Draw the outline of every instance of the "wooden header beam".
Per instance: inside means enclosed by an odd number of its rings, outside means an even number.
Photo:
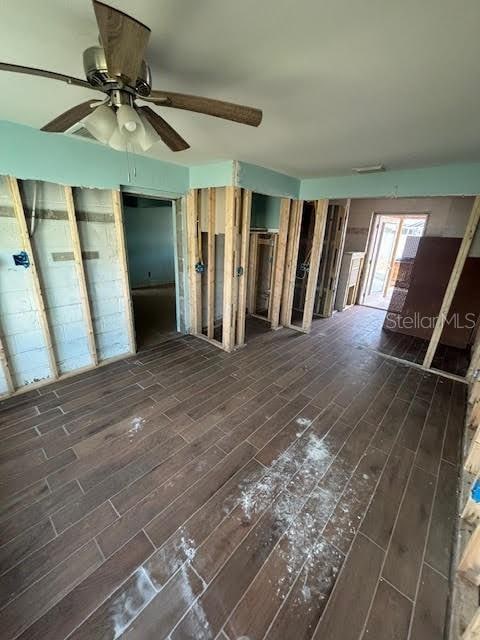
[[[423,367],[430,368],[437,348],[445,325],[447,315],[450,309],[455,292],[476,231],[480,217],[480,196],[476,196],[475,200],[457,256],[449,281],[434,330],[423,362]]]
[[[25,218],[25,214],[18,184],[16,178],[9,176],[7,180],[9,190],[13,205],[15,215],[19,229],[22,243],[22,248],[28,255],[30,263],[30,271],[32,276],[33,290],[40,322],[45,341],[51,374],[54,379],[58,378],[58,369],[53,345],[52,338],[44,301],[43,294],[33,249]]]
[[[80,240],[75,212],[72,188],[65,185],[64,189],[70,232],[75,265],[80,292],[83,313],[87,328],[87,339],[92,362],[95,367],[98,363],[98,359],[89,298],[83,262]]]

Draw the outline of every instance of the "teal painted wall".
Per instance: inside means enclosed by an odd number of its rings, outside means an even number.
[[[205,165],[188,167],[147,157],[117,152],[105,146],[69,135],[45,133],[31,127],[0,120],[0,174],[57,183],[98,188],[116,188],[123,186],[134,191],[175,197],[184,193],[191,187],[225,186],[233,184],[266,195],[306,199],[358,197],[401,197],[457,195],[475,195],[480,193],[480,163],[446,165],[412,170],[390,171],[366,175],[353,175],[300,179],[247,163],[229,160]]]
[[[363,175],[354,175],[309,179],[302,180],[300,187],[300,199],[333,198],[394,197],[448,196],[461,195],[476,195],[480,193],[480,162],[470,164],[455,164],[409,170],[383,172]]]
[[[133,207],[124,203],[124,219],[128,256],[128,263],[131,288],[171,283],[175,282],[174,237],[172,207],[170,203],[161,204],[154,201],[140,199],[139,206]]]
[[[189,182],[190,188],[220,187],[233,185],[234,181],[234,173],[235,163],[232,161],[227,161],[223,162],[194,166],[190,167],[190,175]]]
[[[278,197],[263,195],[264,194],[252,193],[252,199],[251,222],[251,228],[257,228],[278,229],[279,225],[280,209],[280,203],[281,199]]]
[[[235,173],[235,185],[257,192],[268,195],[298,198],[300,186],[300,179],[262,167],[238,161]]]
[[[0,121],[0,174],[70,185],[112,189],[124,185],[147,189],[151,192],[182,194],[189,188],[189,169],[186,167],[142,156],[115,151],[105,146],[70,135],[46,133],[27,126],[4,121]]]

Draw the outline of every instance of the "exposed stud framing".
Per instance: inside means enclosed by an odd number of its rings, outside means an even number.
[[[10,195],[12,199],[15,215],[19,229],[23,248],[29,256],[34,295],[40,322],[45,341],[51,374],[53,378],[57,379],[59,374],[55,356],[50,328],[44,302],[42,290],[36,264],[35,257],[26,223],[23,205],[17,180],[9,176],[7,179]]]
[[[224,280],[222,340],[224,349],[228,351],[233,351],[235,344],[235,340],[233,310],[234,275],[235,229],[235,222],[239,190],[237,187],[226,187],[225,208],[225,232],[224,255]]]
[[[467,544],[458,568],[459,573],[463,575],[464,577],[477,586],[480,586],[480,525],[477,525]]]
[[[112,190],[112,196],[113,210],[120,266],[122,277],[122,281],[124,292],[125,310],[127,321],[127,327],[129,342],[130,352],[135,354],[136,350],[135,332],[133,318],[133,311],[128,272],[127,259],[124,230],[123,213],[120,191]]]
[[[476,375],[478,376],[478,372],[480,371],[480,329],[478,329],[473,348],[470,362],[466,378],[471,381],[474,380]]]
[[[238,287],[237,333],[236,342],[237,346],[245,344],[245,321],[246,311],[249,252],[250,229],[252,192],[244,189],[242,192],[241,213],[241,225],[240,234],[241,238],[240,255],[240,266],[243,272],[237,275]]]
[[[214,334],[215,298],[215,240],[216,218],[216,195],[215,188],[208,188],[208,221],[207,260],[207,337],[213,340]]]
[[[278,329],[280,325],[280,310],[283,286],[283,279],[287,246],[289,224],[290,214],[291,200],[283,198],[280,204],[280,212],[279,229],[276,252],[274,263],[274,269],[273,284],[271,298],[271,312],[270,316],[272,329]]]
[[[312,322],[314,305],[318,279],[318,275],[325,231],[328,208],[328,200],[325,199],[316,201],[315,206],[315,222],[313,234],[308,277],[306,289],[302,325],[303,331],[310,331]]]
[[[477,525],[480,521],[480,480],[477,474],[474,481],[473,481],[467,501],[461,516],[468,524]]]
[[[199,335],[202,331],[202,309],[201,286],[201,274],[196,272],[195,267],[198,262],[199,257],[198,248],[199,224],[198,217],[198,190],[189,190],[186,199],[187,231],[188,245],[188,264],[190,291],[190,321],[191,333]]]
[[[248,290],[247,307],[250,314],[255,313],[256,307],[257,277],[258,253],[258,234],[254,232],[250,234],[249,262],[248,275]]]
[[[285,266],[284,272],[282,301],[281,310],[281,322],[283,326],[291,326],[291,322],[297,264],[299,243],[303,208],[303,201],[293,200],[291,203],[291,211],[290,215],[288,237]],[[299,327],[292,327],[298,330]]]
[[[64,189],[68,219],[69,223],[73,253],[79,288],[84,318],[87,328],[87,337],[90,355],[93,364],[97,366],[98,360],[90,304],[82,256],[80,240],[76,218],[72,189],[70,186],[65,186]]]
[[[275,266],[277,262],[278,248],[278,234],[272,234],[272,241],[273,243],[271,259],[271,263],[270,286],[270,290],[268,306],[268,319],[271,324],[272,314],[272,307],[273,301],[272,297],[275,283]]]
[[[480,607],[479,607],[467,628],[463,634],[461,640],[480,640]]]
[[[332,315],[338,283],[342,258],[344,249],[350,204],[350,200],[348,200],[346,206],[340,205],[334,205],[333,208],[331,236],[331,245],[329,251],[329,258],[322,284],[325,294],[322,307],[319,312],[322,317],[329,317]]]
[[[0,363],[7,387],[7,394],[13,394],[15,391],[15,385],[11,374],[9,362],[7,354],[3,342],[2,335],[0,332]]]
[[[431,365],[443,331],[447,315],[450,309],[455,292],[476,231],[480,217],[480,196],[476,196],[475,200],[457,256],[449,281],[431,339],[423,362],[423,366],[429,368]]]
[[[241,240],[240,231],[241,227],[242,203],[242,189],[235,189],[235,207],[234,228],[233,263],[233,286],[232,309],[232,331],[235,347],[237,343],[237,336],[238,318],[237,316],[239,307],[238,303],[239,289],[239,279],[238,274],[240,266]]]

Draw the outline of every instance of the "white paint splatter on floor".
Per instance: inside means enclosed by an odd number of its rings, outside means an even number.
[[[180,569],[182,575],[181,586],[183,592],[183,596],[186,603],[195,603],[190,611],[190,615],[193,617],[192,624],[195,628],[195,636],[196,640],[210,640],[215,636],[212,632],[206,615],[200,601],[195,594],[190,583],[189,571],[193,571],[200,580],[203,588],[202,593],[206,590],[207,585],[203,579],[197,572],[191,563],[197,552],[197,550],[192,539],[182,535],[180,545],[187,559]]]
[[[110,609],[111,610],[114,639],[115,640],[125,631],[139,614],[150,602],[155,596],[157,591],[144,567],[140,567],[134,574],[135,580],[135,584],[130,588],[125,589],[112,603]]]
[[[312,422],[311,420],[303,417],[298,417],[295,421],[298,425],[302,427],[307,428],[310,426],[311,426]]]
[[[186,538],[183,534],[180,540],[180,547],[184,553],[188,562],[191,562],[195,556],[197,551],[195,547],[192,539]]]
[[[316,503],[325,513],[311,513],[303,508],[308,497],[309,491],[304,495],[302,491],[295,495],[286,489],[292,480],[292,471],[297,474],[293,476],[293,484],[306,485],[312,489],[326,471],[332,459],[328,445],[314,433],[303,433],[303,439],[276,459],[263,477],[242,493],[240,502],[245,522],[249,523],[273,501],[271,507],[274,517],[286,531],[276,550],[284,562],[285,572],[277,584],[277,595],[284,599],[288,592],[289,586],[305,562],[312,570],[317,571],[315,563],[320,562],[321,552],[326,542],[318,538],[317,521],[323,517],[327,520],[334,504],[333,496],[323,489],[318,493],[319,499]],[[303,593],[306,598],[312,597],[312,589],[306,586]],[[274,498],[283,492],[279,499]]]
[[[142,430],[145,423],[145,419],[143,417],[137,416],[139,417],[134,417],[131,421],[131,427],[128,432],[130,443],[134,438],[134,436]]]

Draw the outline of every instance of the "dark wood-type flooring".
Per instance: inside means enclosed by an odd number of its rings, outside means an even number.
[[[413,363],[422,364],[429,345],[429,340],[388,330],[382,332],[382,328],[387,311],[369,307],[363,307],[364,313],[369,315],[372,329],[369,335],[364,337],[361,343],[377,350],[382,353],[395,356]],[[470,360],[470,349],[461,349],[439,343],[432,362],[432,367],[438,370],[464,377],[467,372]],[[373,329],[375,325],[377,330]]]
[[[197,338],[181,337],[115,363],[42,388],[1,403],[0,508],[0,627],[3,640],[189,639],[348,640],[438,640],[442,637],[448,598],[451,545],[456,502],[458,460],[465,401],[463,384],[396,363],[364,347],[378,338],[378,320],[372,310],[359,307],[315,322],[310,336],[286,329],[268,333],[252,330],[247,347],[230,355]]]

